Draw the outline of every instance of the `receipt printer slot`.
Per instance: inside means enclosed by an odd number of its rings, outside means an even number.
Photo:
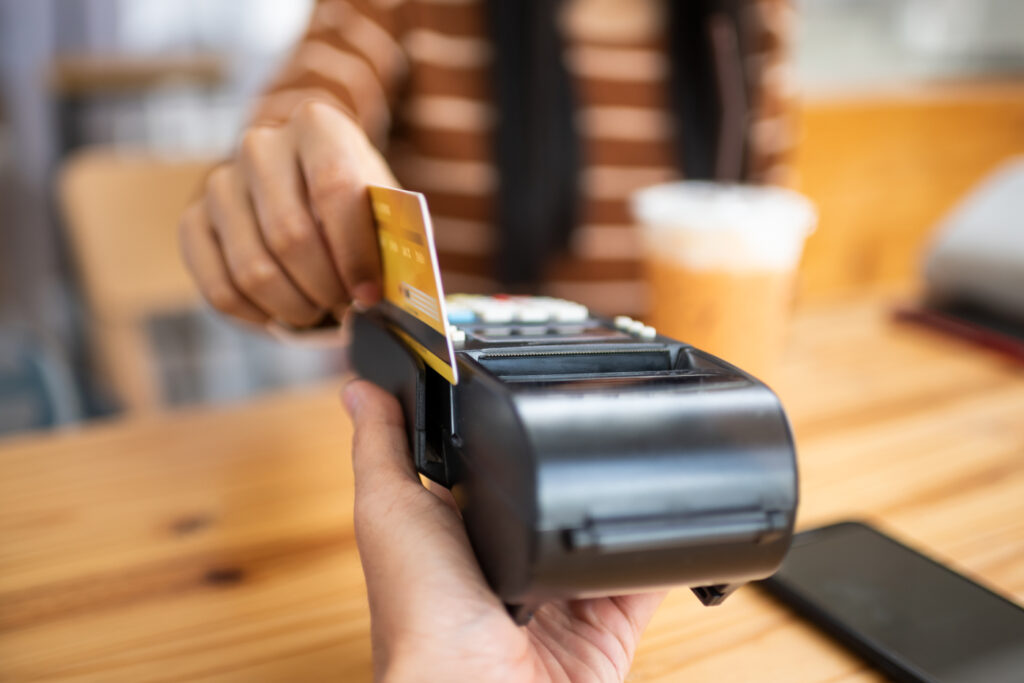
[[[670,350],[663,348],[631,349],[599,348],[569,351],[563,350],[544,350],[510,349],[506,351],[494,351],[478,355],[476,360],[491,373],[503,378],[512,378],[536,375],[606,375],[610,373],[665,371],[671,369],[672,361]]]

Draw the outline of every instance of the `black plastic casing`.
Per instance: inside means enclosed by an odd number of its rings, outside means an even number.
[[[661,336],[644,342],[616,330],[607,321],[589,320],[592,338],[547,336],[535,341],[489,343],[472,334],[456,354],[460,382],[454,386],[428,367],[391,332],[384,317],[372,311],[354,316],[351,358],[357,373],[398,396],[405,414],[412,453],[420,473],[452,489],[478,560],[493,589],[507,604],[519,606],[520,620],[543,601],[627,594],[673,585],[689,585],[705,604],[716,604],[742,583],[770,576],[780,565],[791,540],[798,495],[794,445],[790,427],[777,397],[762,383],[736,368],[691,346]]]

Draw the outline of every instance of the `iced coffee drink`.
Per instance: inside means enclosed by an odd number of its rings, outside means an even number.
[[[650,300],[647,322],[665,334],[708,351],[769,382],[782,352],[792,302],[796,270],[807,234],[813,229],[816,218],[812,204],[801,195],[781,188],[696,182],[681,182],[646,188],[633,197],[633,210],[644,236]]]

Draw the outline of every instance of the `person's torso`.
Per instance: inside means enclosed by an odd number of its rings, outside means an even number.
[[[666,84],[668,62],[665,50],[664,8],[662,0],[573,0],[566,4],[562,25],[566,46],[565,65],[573,81],[582,156],[580,223],[574,228],[568,251],[554,258],[539,288],[544,293],[580,301],[605,312],[640,313],[645,299],[641,268],[642,244],[630,216],[628,198],[638,188],[679,177]],[[492,292],[500,288],[493,277],[496,169],[493,162],[493,132],[495,117],[491,79],[491,54],[482,2],[414,2],[408,9],[404,45],[410,61],[407,80],[395,119],[395,131],[387,154],[402,186],[426,193],[433,218],[439,255],[448,291]]]

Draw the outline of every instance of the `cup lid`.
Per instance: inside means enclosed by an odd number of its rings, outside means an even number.
[[[722,184],[704,181],[682,181],[648,187],[635,193],[631,199],[634,217],[642,225],[649,256],[658,260],[672,260],[693,268],[760,269],[789,269],[799,262],[806,236],[814,229],[817,217],[813,204],[799,193],[781,187],[734,184]]]
[[[727,184],[704,181],[680,181],[647,187],[633,194],[631,198],[632,212],[637,221],[647,226],[691,230],[755,230],[760,233],[765,231],[804,237],[814,229],[817,219],[816,211],[810,200],[796,192],[782,187],[744,184]]]

